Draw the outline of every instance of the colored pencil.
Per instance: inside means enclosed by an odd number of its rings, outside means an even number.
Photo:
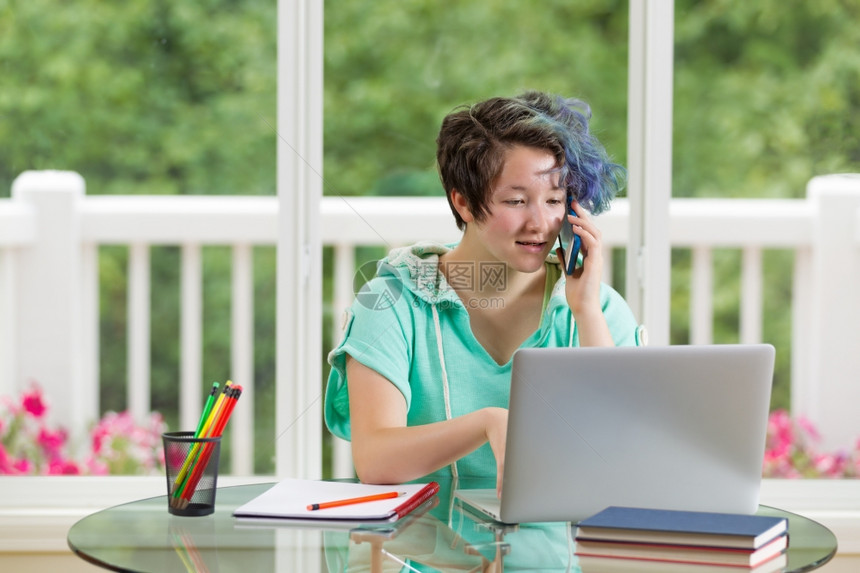
[[[195,433],[195,438],[210,437],[209,431],[214,420],[217,417],[226,396],[231,386],[232,382],[228,380],[224,385],[223,389],[214,404],[211,408],[199,433]],[[190,468],[194,464],[198,457],[201,444],[200,442],[194,444],[185,459],[181,468],[176,477],[173,488],[171,492],[175,497],[179,497],[178,492],[181,488],[183,482],[186,478]]]
[[[180,507],[187,507],[205,470],[214,451],[216,444],[212,443],[205,443],[199,456],[189,474],[188,478],[179,490],[176,496],[179,500]],[[210,437],[220,437],[231,415],[242,392],[242,387],[238,385],[232,388],[222,406],[219,416],[213,424],[213,428]]]
[[[307,510],[312,511],[338,507],[387,499],[398,497],[405,494],[405,492],[391,491],[382,493],[364,496],[331,501],[312,504],[307,505]]]
[[[208,396],[195,432],[195,437],[200,437],[206,421],[207,420],[215,401],[215,396],[218,394],[219,386],[218,382],[213,382],[212,388]]]

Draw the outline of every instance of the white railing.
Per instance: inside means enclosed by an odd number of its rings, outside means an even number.
[[[128,245],[128,408],[140,417],[150,410],[150,298],[149,249],[156,245],[181,246],[181,364],[179,400],[180,427],[194,427],[202,399],[201,249],[212,244],[232,247],[232,379],[253,380],[253,343],[252,246],[277,243],[278,204],[276,197],[225,197],[85,196],[83,179],[72,173],[29,172],[16,181],[12,199],[0,200],[0,394],[12,394],[28,379],[40,380],[53,400],[55,421],[78,431],[98,414],[98,247],[106,245]],[[860,335],[860,177],[834,176],[813,179],[806,200],[742,200],[674,199],[670,206],[670,241],[673,247],[692,249],[690,331],[692,344],[710,343],[713,319],[712,250],[722,247],[742,250],[740,342],[761,341],[763,312],[762,249],[788,249],[794,252],[793,290],[792,408],[809,416],[832,444],[848,445],[860,432],[854,404],[860,402]],[[444,198],[325,197],[321,205],[323,243],[334,248],[333,330],[337,339],[341,312],[352,300],[356,245],[398,246],[420,239],[454,241],[459,234]],[[253,474],[254,410],[248,405],[231,420],[232,466],[235,475]],[[628,203],[618,199],[611,211],[599,218],[608,257],[626,246]],[[348,453],[341,443],[335,449],[335,477],[351,472]],[[321,396],[322,380],[306,381],[309,396]]]

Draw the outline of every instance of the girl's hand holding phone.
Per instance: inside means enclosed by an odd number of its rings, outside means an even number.
[[[585,333],[586,339],[590,339],[588,331],[591,325],[595,323],[595,333],[599,335],[596,340],[603,340],[604,328],[608,331],[600,304],[600,293],[603,263],[601,233],[583,208],[575,200],[570,202],[573,215],[567,215],[566,224],[570,224],[573,234],[579,238],[582,265],[575,266],[572,273],[565,272],[566,299],[578,324],[581,342]],[[560,255],[560,260],[568,261]]]

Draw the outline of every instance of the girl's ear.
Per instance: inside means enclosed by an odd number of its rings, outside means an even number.
[[[451,192],[451,202],[462,220],[466,223],[470,223],[474,221],[474,217],[469,208],[465,196],[454,188]]]

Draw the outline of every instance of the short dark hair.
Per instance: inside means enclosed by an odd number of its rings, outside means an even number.
[[[464,229],[466,225],[452,204],[451,194],[454,189],[463,195],[476,220],[481,221],[489,214],[489,197],[491,187],[502,171],[506,151],[518,145],[546,150],[555,157],[562,187],[589,211],[597,214],[607,209],[611,200],[626,184],[626,169],[610,161],[603,146],[589,130],[590,107],[583,101],[530,90],[514,98],[495,97],[469,106],[460,106],[444,118],[437,140],[437,165],[442,183],[459,228]]]

